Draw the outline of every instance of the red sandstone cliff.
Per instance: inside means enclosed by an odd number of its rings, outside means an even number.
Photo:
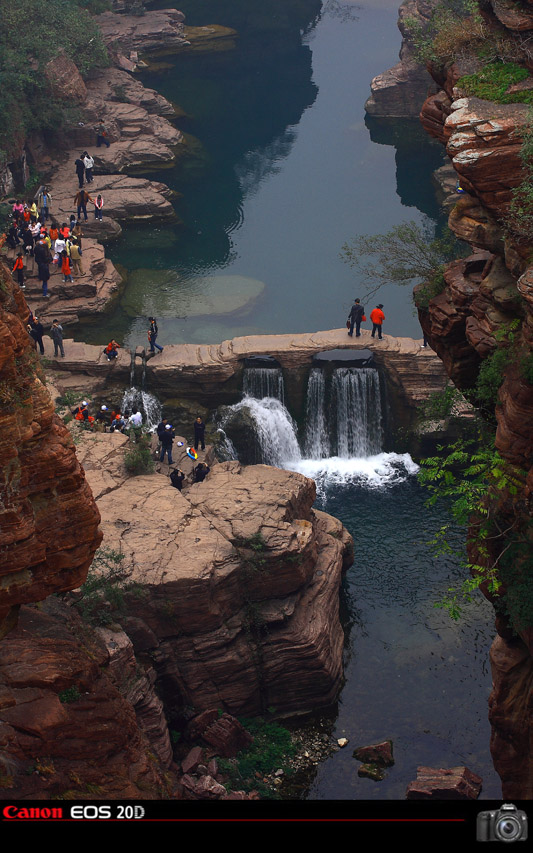
[[[73,589],[84,581],[94,553],[101,539],[98,528],[99,516],[83,471],[76,458],[71,436],[57,417],[26,328],[28,310],[21,291],[12,281],[8,270],[3,264],[0,270],[0,557],[0,634],[15,621],[17,608],[20,604],[39,601],[52,593]]]
[[[99,528],[100,515],[77,457],[71,435],[56,414],[26,328],[28,310],[20,288],[12,283],[8,268],[0,264],[0,639],[0,738],[0,787],[11,797],[35,798],[87,796],[133,798],[159,796],[165,791],[162,775],[152,759],[148,740],[166,766],[172,760],[166,723],[155,732],[153,718],[159,711],[147,678],[136,673],[135,662],[127,690],[113,671],[112,656],[105,643],[53,597],[48,598],[43,609],[25,606],[53,595],[81,586],[102,537]],[[138,706],[136,716],[132,693]]]
[[[459,62],[443,70],[431,70],[442,90],[425,101],[420,118],[428,133],[442,141],[466,193],[460,197],[448,220],[452,230],[476,249],[472,257],[450,264],[445,272],[446,289],[429,303],[428,309],[419,312],[422,326],[456,385],[462,389],[474,387],[481,363],[501,344],[502,330],[514,328],[514,355],[506,366],[495,412],[497,423],[495,446],[504,459],[524,472],[521,489],[515,497],[496,493],[490,498],[509,527],[519,528],[525,540],[531,533],[530,499],[533,486],[533,388],[519,364],[531,352],[533,343],[533,273],[530,244],[512,237],[506,227],[513,190],[524,178],[520,150],[529,109],[525,104],[498,104],[462,95],[455,85],[462,72]],[[492,728],[491,748],[496,769],[502,778],[503,797],[532,798],[533,750],[530,735],[532,720],[533,635],[531,629],[523,629],[519,637],[510,630],[506,617],[497,618],[498,635],[492,648],[493,688],[489,705]],[[492,0],[493,13],[500,23],[513,30],[533,33],[532,4],[505,4]],[[489,560],[496,560],[509,542],[502,539],[489,548]],[[471,546],[471,558],[476,559],[476,545]],[[484,9],[490,24],[492,13]],[[522,573],[530,571],[523,562]]]

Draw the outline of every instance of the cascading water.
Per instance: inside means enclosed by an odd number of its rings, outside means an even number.
[[[231,433],[231,453],[249,462],[259,461],[273,466],[297,470],[316,480],[318,491],[324,494],[330,485],[363,482],[372,488],[400,481],[419,470],[408,454],[382,453],[383,431],[380,380],[378,370],[366,367],[338,367],[331,375],[321,368],[313,367],[310,372],[307,393],[305,434],[302,453],[298,442],[296,425],[280,398],[271,395],[283,393],[281,370],[273,368],[252,368],[245,371],[244,386],[246,393],[240,402],[228,408],[219,424],[226,438],[226,429]],[[251,453],[251,444],[256,448],[255,455]]]
[[[277,399],[266,397],[260,400],[251,397],[245,396],[242,401],[228,408],[228,412],[219,425],[224,431],[230,420],[243,412],[252,420],[255,436],[260,449],[261,462],[276,467],[291,467],[301,459],[301,454],[296,433],[296,426],[289,413],[281,401]]]
[[[371,368],[337,368],[332,377],[332,389],[336,412],[337,455],[342,458],[364,458],[380,453],[382,448],[382,424],[380,384],[378,371]]]
[[[131,412],[135,408],[143,413],[143,417],[144,425],[148,431],[154,431],[157,425],[161,420],[162,414],[161,405],[155,396],[144,390],[135,387],[131,387],[124,392],[122,403],[122,413]]]
[[[243,378],[243,392],[244,396],[251,397],[256,399],[271,398],[277,399],[284,403],[284,388],[283,375],[280,368],[267,368],[263,367],[259,368],[245,368]]]
[[[361,482],[370,487],[380,487],[388,483],[399,482],[419,469],[408,454],[382,453],[383,431],[380,380],[378,371],[373,368],[338,367],[333,373],[329,387],[324,370],[313,368],[310,372],[307,395],[305,457],[298,465],[296,469],[317,481],[317,490],[325,497],[329,486]]]
[[[313,368],[310,372],[307,392],[306,415],[306,423],[304,447],[306,458],[319,459],[329,457],[331,452],[329,431],[326,413],[326,386],[324,370],[317,368]]]

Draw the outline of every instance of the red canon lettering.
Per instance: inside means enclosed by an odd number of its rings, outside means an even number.
[[[10,819],[20,819],[24,820],[33,819],[41,819],[45,820],[52,819],[60,819],[64,816],[62,808],[49,807],[37,808],[20,808],[13,805],[3,806],[2,813],[3,817]]]

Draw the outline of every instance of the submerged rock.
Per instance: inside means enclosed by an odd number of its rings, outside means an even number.
[[[163,317],[166,313],[184,317],[200,317],[208,315],[222,315],[234,313],[244,308],[260,296],[264,289],[264,283],[255,279],[238,275],[222,275],[202,276],[182,281],[174,270],[160,270],[138,269],[129,274],[128,289],[121,304],[130,317],[153,313]]]
[[[374,764],[386,767],[394,764],[392,745],[392,741],[388,740],[380,743],[354,749],[353,756],[362,762]]]

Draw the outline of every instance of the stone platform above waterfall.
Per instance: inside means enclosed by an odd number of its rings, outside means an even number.
[[[245,360],[253,356],[272,356],[284,370],[287,392],[297,407],[297,399],[305,393],[304,381],[316,355],[331,350],[371,350],[376,364],[385,374],[389,388],[409,406],[415,407],[433,393],[444,388],[447,380],[442,363],[432,349],[421,347],[421,341],[384,335],[383,340],[373,339],[368,331],[362,331],[360,339],[349,338],[345,328],[304,334],[258,335],[238,337],[218,344],[166,344],[163,352],[148,359],[145,365],[147,387],[164,401],[178,397],[202,400],[208,407],[235,401],[235,396],[241,389]],[[129,355],[122,349],[117,364],[109,366],[102,353],[103,347],[65,341],[65,358],[57,360],[54,366],[59,370],[94,377],[105,375],[109,379],[125,379],[130,367]],[[140,369],[143,353],[138,351],[137,365]]]

